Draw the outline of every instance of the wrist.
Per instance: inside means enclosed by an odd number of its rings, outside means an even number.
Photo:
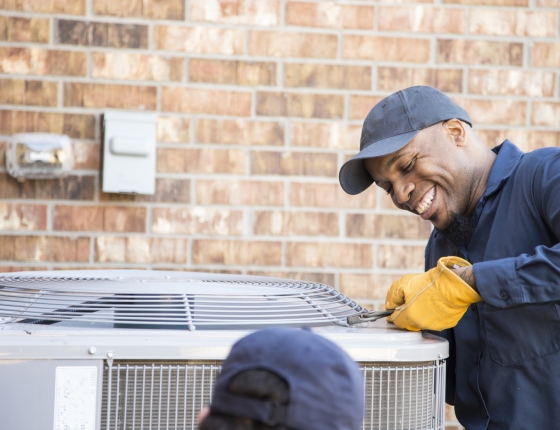
[[[468,266],[466,267],[462,267],[451,269],[451,271],[455,274],[468,285],[472,288],[478,293],[478,290],[476,286],[476,281],[474,276],[474,272],[472,266]]]

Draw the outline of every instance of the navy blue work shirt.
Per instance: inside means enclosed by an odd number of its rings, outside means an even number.
[[[492,150],[498,154],[492,167],[485,192],[478,202],[473,217],[476,227],[469,246],[457,248],[434,229],[426,249],[426,270],[434,267],[440,257],[451,255],[462,257],[472,263],[477,287],[484,301],[471,306],[455,328],[436,333],[450,340],[446,401],[454,405],[457,418],[468,430],[489,429],[560,429],[560,148],[543,148],[525,154],[508,140]]]

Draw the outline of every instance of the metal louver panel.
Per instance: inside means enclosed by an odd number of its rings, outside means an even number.
[[[312,282],[240,279],[236,281],[213,280],[191,278],[186,275],[165,276],[145,273],[145,276],[81,277],[33,276],[5,276],[0,278],[0,322],[14,322],[40,324],[50,324],[62,322],[67,325],[84,323],[121,328],[135,327],[150,328],[186,328],[193,330],[198,327],[215,327],[228,328],[232,326],[297,325],[332,324],[347,325],[346,318],[364,311],[361,307],[329,286]]]
[[[213,385],[220,369],[220,361],[152,362],[116,361],[104,368],[101,429],[106,430],[196,430],[196,414],[210,402]],[[445,362],[440,360],[435,362],[405,363],[359,363],[364,376],[365,415],[363,430],[443,430],[444,402],[442,395],[444,386]]]

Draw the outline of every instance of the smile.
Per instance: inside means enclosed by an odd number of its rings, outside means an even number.
[[[432,203],[434,196],[435,192],[435,188],[433,186],[424,196],[420,202],[415,209],[417,213],[421,215],[425,213],[430,207]]]

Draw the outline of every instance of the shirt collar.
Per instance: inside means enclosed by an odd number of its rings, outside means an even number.
[[[493,148],[492,151],[497,154],[496,158],[491,169],[486,188],[481,200],[486,200],[491,195],[499,190],[507,180],[519,162],[524,153],[510,141],[507,138],[503,143]]]

